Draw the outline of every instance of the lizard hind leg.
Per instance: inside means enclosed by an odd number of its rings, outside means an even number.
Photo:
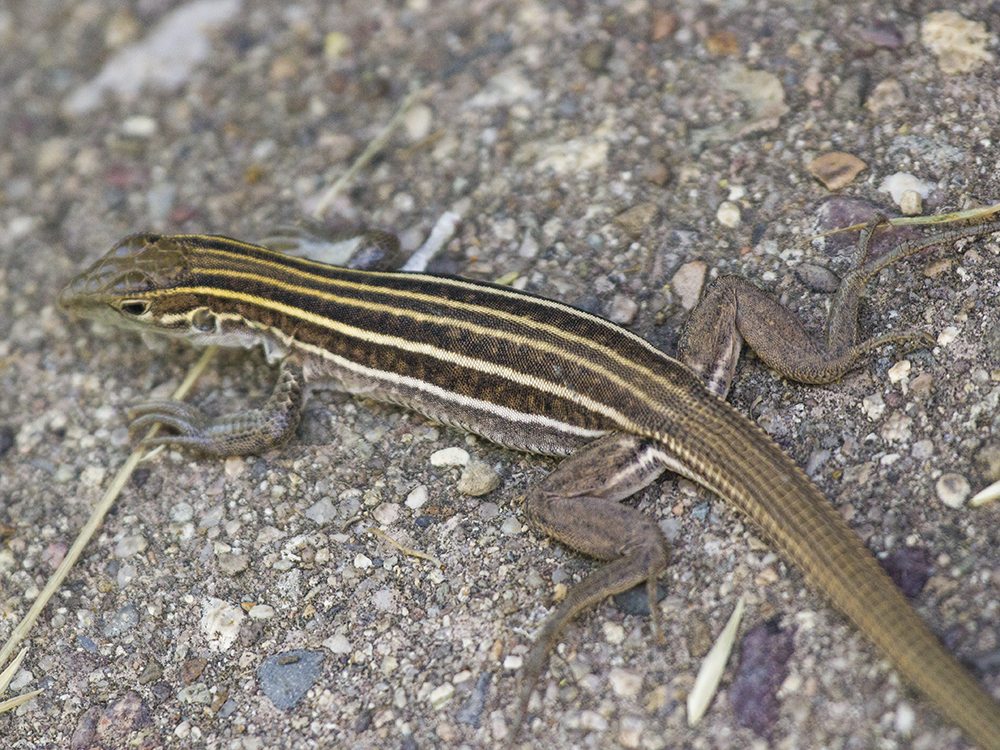
[[[878,214],[862,231],[853,258],[853,268],[844,278],[831,304],[825,341],[820,342],[811,337],[795,315],[773,298],[742,277],[722,276],[710,285],[691,315],[678,345],[677,357],[698,374],[709,389],[724,399],[728,392],[743,342],[749,345],[763,361],[783,376],[797,382],[823,384],[835,381],[854,368],[865,355],[886,343],[933,346],[934,339],[923,331],[897,330],[859,342],[858,311],[867,283],[882,269],[928,247],[951,243],[961,239],[981,237],[1000,230],[1000,220],[962,226],[898,244],[888,252],[873,258],[869,257],[875,233],[887,220]]]
[[[658,446],[633,435],[614,433],[594,442],[571,456],[527,495],[525,506],[528,520],[549,535],[578,550],[596,558],[608,561],[570,590],[566,598],[546,619],[522,666],[517,711],[510,743],[514,742],[525,716],[529,699],[564,625],[583,610],[610,596],[646,581],[655,636],[661,639],[660,612],[656,596],[657,579],[669,562],[669,547],[655,520],[620,502],[648,485],[670,466],[668,458]]]

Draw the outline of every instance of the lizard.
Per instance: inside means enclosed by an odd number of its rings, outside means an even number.
[[[441,275],[348,269],[294,257],[222,236],[139,234],[127,237],[65,287],[58,300],[65,311],[147,334],[160,333],[201,344],[263,348],[269,362],[280,364],[275,388],[263,408],[212,418],[193,405],[158,399],[139,404],[129,415],[133,434],[159,422],[173,433],[144,440],[144,445],[176,445],[214,456],[256,454],[278,447],[293,435],[302,411],[306,382],[331,379],[351,393],[401,405],[515,450],[567,457],[525,496],[523,512],[532,525],[572,548],[606,562],[574,587],[544,622],[521,667],[511,745],[524,721],[530,696],[565,623],[608,596],[646,582],[654,636],[662,632],[655,589],[671,553],[657,522],[623,502],[669,470],[704,486],[750,517],[777,548],[888,657],[900,674],[982,749],[1000,750],[1000,705],[941,644],[840,514],[792,459],[760,428],[726,401],[744,341],[770,367],[791,380],[820,384],[836,381],[883,343],[932,345],[928,333],[899,330],[859,342],[858,309],[868,283],[880,270],[924,248],[1000,232],[1000,220],[966,225],[900,243],[881,257],[870,257],[873,239],[885,220],[877,216],[861,231],[852,264],[832,302],[824,343],[815,342],[792,313],[742,276],[721,276],[708,288],[688,320],[674,359],[629,330],[566,304],[502,286]],[[374,233],[371,243],[392,242],[391,234]]]

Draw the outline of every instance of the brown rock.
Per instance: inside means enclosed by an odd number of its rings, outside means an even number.
[[[639,237],[647,226],[655,218],[657,211],[655,204],[648,202],[638,204],[618,215],[614,220],[616,224],[626,231],[627,234],[634,239]]]
[[[830,152],[815,159],[806,166],[809,172],[830,190],[838,190],[850,184],[861,171],[867,168],[867,164],[853,155],[841,152]]]

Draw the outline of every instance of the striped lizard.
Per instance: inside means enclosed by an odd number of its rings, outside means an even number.
[[[535,685],[565,623],[606,597],[646,581],[655,634],[661,633],[655,583],[668,564],[669,548],[655,520],[621,502],[669,470],[704,486],[749,516],[790,560],[883,651],[900,673],[981,748],[1000,750],[1000,706],[940,643],[836,510],[792,460],[764,432],[725,401],[744,340],[771,368],[791,379],[813,384],[836,381],[876,347],[888,343],[932,343],[927,333],[893,332],[859,343],[857,315],[866,284],[879,270],[926,247],[1000,231],[1000,221],[964,226],[900,244],[882,257],[869,258],[872,241],[883,220],[877,217],[862,231],[852,266],[833,301],[824,344],[814,343],[791,312],[743,278],[725,275],[712,284],[692,314],[673,359],[624,328],[571,306],[505,287],[448,276],[344,269],[282,254],[220,236],[139,234],[126,238],[68,285],[59,299],[64,310],[145,333],[157,332],[199,343],[250,347],[262,343],[269,362],[281,362],[276,387],[264,407],[214,419],[181,402],[157,400],[141,404],[131,413],[133,433],[160,422],[174,433],[144,441],[187,447],[215,457],[259,453],[283,444],[296,431],[307,381],[331,378],[352,393],[402,405],[515,450],[569,457],[526,495],[524,514],[534,525],[562,542],[606,563],[573,588],[545,621],[522,666],[514,724],[516,736]],[[391,241],[391,236],[375,233],[371,243]]]

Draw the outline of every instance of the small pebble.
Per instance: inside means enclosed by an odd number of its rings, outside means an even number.
[[[899,206],[902,213],[908,216],[915,216],[922,214],[922,197],[916,190],[905,190],[900,197]]]
[[[922,22],[920,32],[921,42],[937,56],[939,68],[947,75],[953,75],[970,72],[993,60],[993,54],[987,50],[988,46],[996,43],[996,38],[988,32],[984,23],[969,20],[953,11],[947,10],[928,14]]]
[[[897,80],[889,78],[878,83],[871,92],[866,103],[868,108],[874,113],[887,112],[891,114],[899,109],[906,102],[906,95],[902,86]]]
[[[881,418],[885,410],[886,406],[881,394],[874,394],[865,397],[862,401],[862,410],[870,420],[875,421]]]
[[[520,534],[522,530],[522,523],[515,517],[511,516],[504,520],[501,526],[502,533],[509,535]]]
[[[115,556],[124,559],[143,551],[146,549],[147,543],[144,537],[140,535],[130,535],[120,539],[115,548]]]
[[[638,305],[632,298],[625,295],[617,294],[613,299],[607,315],[608,319],[617,324],[622,325],[629,325],[633,321],[638,310]]]
[[[838,276],[828,269],[811,263],[801,263],[795,270],[795,274],[799,281],[812,291],[829,294],[836,292],[839,288],[841,281]]]
[[[913,418],[903,414],[893,413],[886,421],[880,430],[881,437],[886,441],[891,443],[900,442],[907,443],[911,438]]]
[[[68,546],[64,543],[60,542],[55,542],[46,546],[42,554],[41,558],[46,567],[50,569],[54,569],[58,567],[64,559],[65,555],[68,550]],[[130,566],[135,571],[134,566]]]
[[[139,684],[144,685],[154,682],[162,676],[163,672],[163,668],[161,664],[154,659],[151,659],[144,669],[137,680]]]
[[[670,281],[671,290],[680,298],[680,303],[684,310],[690,311],[694,309],[701,294],[707,272],[707,264],[702,261],[694,261],[681,265]]]
[[[619,668],[613,668],[609,675],[609,682],[616,695],[623,697],[634,697],[639,694],[643,681],[642,675]]]
[[[624,641],[625,635],[625,630],[621,625],[611,622],[606,622],[602,625],[605,639],[610,645],[619,645]]]
[[[392,589],[385,588],[374,592],[371,597],[371,602],[375,609],[385,612],[392,612],[396,611],[396,592]]]
[[[722,225],[731,228],[735,228],[739,226],[741,222],[741,214],[739,206],[735,203],[731,201],[724,201],[718,206],[716,217],[718,222]]]
[[[219,568],[220,572],[227,576],[233,576],[247,569],[249,562],[248,556],[244,554],[220,553],[218,557]]]
[[[484,520],[490,520],[497,516],[499,512],[499,504],[492,502],[483,502],[478,505],[478,516]]]
[[[993,440],[986,443],[979,448],[973,456],[973,463],[978,473],[982,476],[984,480],[991,483],[1000,480],[1000,443]]]
[[[36,162],[36,167],[39,172],[44,173],[52,172],[62,167],[69,160],[69,138],[55,137],[42,142],[37,149]]]
[[[451,447],[434,452],[430,457],[430,464],[435,467],[456,466],[464,466],[469,462],[470,455],[466,450],[456,447]]]
[[[337,61],[344,57],[351,49],[352,43],[350,36],[340,31],[335,31],[325,34],[323,48],[324,58],[329,61]]]
[[[737,36],[731,31],[723,30],[712,34],[705,39],[705,49],[709,54],[721,56],[736,56],[739,52],[739,45]]]
[[[482,496],[496,489],[500,483],[500,477],[492,466],[477,458],[470,458],[463,471],[458,484],[458,489],[461,493],[475,497]]]
[[[218,712],[218,717],[221,719],[225,719],[232,715],[236,711],[240,704],[231,697],[227,697],[227,698],[221,707]]]
[[[129,585],[138,575],[138,569],[133,565],[127,564],[123,564],[117,574],[117,582],[119,587],[123,588]]]
[[[408,495],[405,501],[405,505],[413,510],[418,509],[424,505],[428,499],[428,488],[424,485],[417,485]]]
[[[581,54],[581,61],[585,67],[594,72],[603,72],[605,69],[613,51],[613,47],[610,41],[602,40],[591,40],[584,44]]]
[[[887,372],[890,382],[897,383],[908,377],[911,369],[911,362],[908,360],[901,360],[901,361],[892,366]]]
[[[948,326],[941,331],[938,336],[936,342],[939,347],[946,347],[957,339],[959,334],[959,329],[953,326]]]
[[[354,649],[347,637],[341,634],[336,634],[323,641],[322,645],[333,653],[338,654],[348,654]]]
[[[492,674],[488,671],[481,673],[466,703],[456,714],[456,718],[459,722],[476,728],[480,726],[481,717],[487,701]],[[499,738],[494,733],[493,738],[496,742]],[[457,683],[458,679],[453,681]]]
[[[154,135],[158,129],[158,124],[152,117],[138,115],[127,118],[123,121],[121,127],[122,134],[128,137],[146,139]]]
[[[922,461],[933,455],[934,451],[934,446],[933,441],[927,439],[916,441],[913,445],[911,451],[911,456],[915,459]]]
[[[302,699],[323,673],[322,667],[326,654],[317,650],[295,650],[267,657],[261,664],[257,672],[261,689],[277,708],[284,710],[291,709]]]
[[[661,187],[665,185],[672,177],[672,173],[669,165],[661,161],[652,161],[644,164],[641,169],[641,176],[647,181]]]
[[[959,508],[964,504],[971,491],[971,486],[964,476],[956,473],[945,473],[937,481],[935,487],[939,500],[948,507]]]
[[[861,30],[859,35],[862,40],[879,47],[890,49],[896,49],[904,44],[905,40],[901,31],[895,26],[891,22],[875,20],[872,25]]]
[[[793,654],[795,627],[779,629],[774,622],[767,622],[757,626],[744,636],[739,667],[727,691],[730,702],[741,725],[752,729],[759,735],[767,736],[778,720],[780,704],[777,699],[777,691],[788,675],[787,662]]]
[[[585,710],[580,713],[579,719],[580,721],[580,728],[592,732],[605,732],[608,728],[608,722],[601,714],[593,710]]]
[[[651,27],[651,35],[652,41],[656,42],[673,35],[676,31],[680,24],[679,16],[673,13],[662,10],[656,10],[652,12]]]
[[[528,259],[536,257],[539,251],[539,244],[530,231],[525,233],[523,240],[518,250],[518,255],[523,258]]]
[[[915,720],[915,711],[908,703],[902,702],[897,707],[894,722],[894,729],[901,735],[908,736],[912,733]]]
[[[455,691],[455,686],[449,682],[443,684],[432,690],[428,697],[432,708],[436,709],[440,709],[454,697]]]
[[[139,621],[139,612],[135,605],[130,602],[119,609],[110,619],[106,621],[103,631],[104,636],[108,638],[116,638],[133,630]]]
[[[933,556],[928,548],[906,546],[898,548],[881,560],[882,565],[893,581],[903,592],[907,597],[912,598],[918,596],[929,580],[933,569]]]
[[[839,152],[831,152],[822,155],[810,162],[807,166],[808,171],[831,191],[839,190],[852,183],[859,173],[867,168],[867,164],[860,159],[850,154]]]
[[[273,607],[265,604],[256,604],[247,613],[249,618],[253,620],[261,620],[273,618],[275,616],[276,612]]]
[[[225,651],[237,640],[240,626],[245,617],[243,611],[238,607],[218,598],[210,597],[204,600],[202,604],[202,617],[200,623],[201,630],[207,637],[212,650]]]
[[[396,521],[400,515],[400,506],[395,503],[382,503],[374,509],[372,514],[374,519],[379,523],[383,525],[390,525]]]
[[[930,394],[933,386],[933,376],[929,373],[921,373],[910,382],[910,388],[913,393],[920,396],[925,396]]]
[[[104,467],[95,465],[91,465],[84,469],[80,476],[81,483],[86,487],[91,487],[95,488],[100,486],[103,482],[106,472]]]
[[[219,525],[224,518],[225,514],[225,507],[218,505],[213,507],[203,514],[198,524],[200,529],[210,529]]]
[[[319,525],[323,525],[337,518],[338,514],[337,509],[329,498],[322,498],[305,511],[304,516]]]
[[[181,502],[170,507],[170,520],[175,523],[185,523],[191,521],[194,516],[194,509],[189,503]]]
[[[633,239],[637,239],[651,222],[655,219],[658,210],[655,204],[650,202],[642,202],[628,209],[617,216],[613,222],[619,226]]]
[[[198,658],[189,659],[182,663],[179,676],[182,682],[186,685],[191,685],[201,675],[208,663],[207,659],[202,657]]]
[[[431,130],[433,119],[433,113],[430,107],[425,104],[420,104],[412,107],[406,114],[404,121],[404,126],[411,142],[419,142],[428,136]]]

